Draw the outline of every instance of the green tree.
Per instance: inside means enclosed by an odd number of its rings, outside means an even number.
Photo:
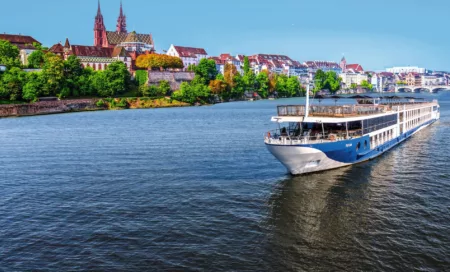
[[[34,69],[42,68],[45,62],[45,53],[41,50],[37,50],[33,52],[28,56],[28,64],[29,68],[36,68]]]
[[[93,72],[89,79],[91,81],[93,89],[97,95],[104,97],[112,96],[113,94],[109,91],[109,87],[107,83],[106,74],[102,71],[93,71]]]
[[[243,82],[244,80],[246,90],[251,90],[252,92],[255,88],[256,81],[256,77],[253,71],[249,70],[248,72],[244,74],[242,80],[243,78]]]
[[[216,77],[217,80],[225,81],[225,78],[223,74],[219,73],[218,74]]]
[[[216,79],[218,72],[216,68],[216,64],[214,60],[210,59],[201,59],[199,63],[195,68],[195,74],[202,78],[206,80],[205,84],[208,85],[210,81]]]
[[[361,87],[367,90],[371,91],[373,89],[373,85],[368,82],[367,80],[363,80],[361,83]]]
[[[135,73],[135,79],[139,86],[141,86],[147,84],[148,80],[148,71],[146,70],[137,70]]]
[[[187,71],[191,72],[195,72],[196,66],[195,64],[190,64],[189,66],[188,64]]]
[[[95,78],[95,84],[99,95],[112,97],[123,93],[127,91],[130,85],[131,77],[129,72],[125,64],[119,61],[115,61],[117,62],[112,63],[103,71],[99,71],[98,75]],[[100,80],[104,80],[104,83],[99,82]]]
[[[354,90],[357,89],[358,85],[356,83],[352,83],[350,86],[350,89]]]
[[[245,75],[249,73],[250,71],[250,64],[249,59],[246,55],[244,58],[244,63],[243,70]]]
[[[300,83],[297,77],[293,76],[292,76],[288,78],[286,82],[286,89],[289,96],[296,96],[300,95]]]
[[[275,89],[281,97],[290,97],[292,96],[290,92],[288,92],[287,88],[287,84],[288,78],[286,75],[282,74],[276,78]]]
[[[257,75],[256,79],[258,90],[259,95],[264,98],[265,98],[268,96],[269,90],[269,78],[267,72],[263,71]]]
[[[341,85],[341,78],[337,76],[337,75],[334,71],[330,71],[326,72],[326,73],[319,69],[316,73],[314,80],[315,80],[315,85],[314,92],[318,92],[318,91],[326,89],[333,93],[339,90]]]
[[[330,92],[334,93],[340,90],[341,85],[341,81],[342,79],[333,71],[329,71],[327,72],[326,73],[326,78],[327,78],[325,86],[326,86],[326,89],[330,90]]]
[[[71,95],[74,96],[80,96],[81,91],[80,90],[80,78],[83,74],[83,69],[80,61],[77,57],[72,55],[64,62],[64,84],[63,91],[61,95],[62,97],[66,97]]]
[[[88,67],[84,69],[83,68],[81,76],[77,79],[78,85],[79,95],[82,96],[93,96],[97,95],[95,88],[94,89],[93,79],[95,75],[93,69],[89,67]]]
[[[5,65],[10,69],[13,67],[20,67],[21,64],[19,58],[19,49],[18,47],[13,45],[9,42],[4,40],[0,40],[0,64],[4,64]]]
[[[204,103],[208,101],[211,95],[211,92],[208,86],[198,82],[190,82],[192,83],[183,82],[180,87],[180,90],[177,91],[172,94],[172,98],[176,100],[188,103],[193,104],[197,102],[202,103]]]
[[[14,67],[10,69],[3,75],[2,80],[2,90],[1,94],[4,98],[8,98],[10,100],[14,101],[18,100],[22,98],[22,92],[23,84],[25,80],[25,73],[21,69],[17,67]]]
[[[325,72],[324,73],[321,69],[317,70],[314,78],[315,86],[313,92],[315,93],[323,89],[324,89],[326,80],[327,78]]]
[[[231,97],[233,98],[237,98],[237,99],[241,98],[244,94],[246,90],[246,84],[243,77],[238,73],[234,76],[233,81],[233,87],[231,91]]]
[[[171,87],[168,81],[166,81],[164,80],[159,83],[158,91],[159,89],[159,94],[161,97],[171,93]]]
[[[45,56],[45,63],[43,67],[43,72],[42,70],[44,80],[43,93],[45,95],[58,95],[63,88],[64,80],[64,63],[62,59],[58,56],[48,52]]]
[[[143,97],[145,97],[156,98],[161,97],[160,90],[157,86],[153,85],[141,85],[139,89]]]
[[[22,97],[23,100],[33,102],[37,101],[39,96],[42,91],[43,85],[43,78],[42,73],[38,72],[34,72],[32,73],[28,73],[26,74],[25,85],[23,86]]]

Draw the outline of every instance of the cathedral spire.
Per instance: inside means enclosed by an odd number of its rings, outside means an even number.
[[[104,23],[103,17],[101,11],[100,4],[100,0],[98,0],[98,9],[97,14],[95,18],[94,31],[94,45],[97,46],[102,46],[104,33],[106,33],[106,29]]]
[[[97,16],[101,16],[101,11],[100,0],[98,0],[98,7]]]
[[[120,12],[117,23],[116,31],[119,33],[127,33],[126,24],[126,17],[123,13],[123,11],[122,0],[120,3]]]

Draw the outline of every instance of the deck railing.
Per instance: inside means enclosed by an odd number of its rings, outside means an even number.
[[[425,106],[428,104],[438,104],[435,101],[431,102],[426,102],[388,103],[376,105],[370,105],[358,104],[352,105],[328,106],[319,106],[315,105],[309,107],[309,116],[316,117],[346,117],[366,115],[370,115],[379,114],[391,111],[400,111],[404,109],[412,109]],[[304,116],[306,111],[306,105],[282,105],[278,107],[278,116]]]
[[[343,117],[363,115],[368,115],[379,114],[387,111],[389,107],[388,106],[380,105],[375,106],[371,105],[346,105],[342,106],[309,106],[309,116],[334,117]],[[307,108],[303,105],[288,105],[286,106],[278,106],[278,116],[304,116]]]

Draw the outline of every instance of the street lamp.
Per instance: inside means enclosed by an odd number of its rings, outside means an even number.
[[[0,72],[5,72],[6,70],[6,65],[0,64]]]

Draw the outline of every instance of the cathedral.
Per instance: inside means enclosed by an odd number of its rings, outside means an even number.
[[[151,34],[135,34],[132,40],[128,39],[131,34],[127,32],[126,17],[123,12],[122,2],[120,5],[120,11],[115,31],[107,31],[104,22],[103,16],[101,12],[100,2],[98,2],[98,7],[97,14],[95,18],[94,31],[94,46],[99,47],[109,48],[113,48],[118,45],[129,45],[133,43],[139,44],[140,50],[143,51],[150,51],[154,50],[154,45],[153,40]],[[133,47],[132,45],[127,47]]]
[[[67,38],[64,46],[60,43],[53,45],[49,50],[65,59],[74,54],[80,61],[83,67],[90,67],[96,70],[104,70],[111,63],[117,61],[121,61],[125,63],[131,73],[136,70],[135,61],[139,55],[155,52],[153,39],[151,34],[139,34],[134,31],[130,32],[127,31],[126,18],[123,12],[122,2],[120,5],[120,10],[115,31],[107,31],[104,22],[103,16],[101,12],[100,2],[99,0],[98,5],[97,13],[94,24],[94,46],[76,45],[71,45]]]

